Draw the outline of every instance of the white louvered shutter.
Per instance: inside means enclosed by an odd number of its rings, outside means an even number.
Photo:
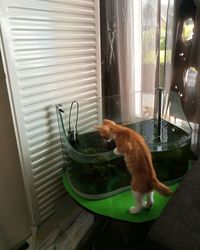
[[[2,42],[1,50],[4,55],[4,63],[6,70],[8,87],[20,157],[27,196],[31,211],[33,224],[38,225],[53,213],[54,205],[65,193],[60,175],[62,164],[62,156],[54,104],[63,103],[70,100],[74,97],[85,99],[101,96],[100,79],[100,59],[99,14],[98,0],[1,0],[0,10]],[[98,105],[95,101],[94,116],[89,111],[82,115],[86,119],[98,119]]]

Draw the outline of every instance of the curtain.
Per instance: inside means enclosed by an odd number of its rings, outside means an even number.
[[[134,95],[129,95],[138,89],[143,92],[154,89],[158,86],[163,86],[165,90],[164,101],[167,104],[170,100],[169,90],[172,90],[178,93],[185,116],[190,123],[193,129],[192,138],[192,147],[197,156],[200,152],[200,131],[199,127],[200,119],[200,46],[200,0],[144,0],[140,1],[124,0],[101,0],[101,23],[102,67],[102,92],[104,97],[116,95],[120,95],[120,97],[116,97],[115,104],[109,102],[110,98],[104,100],[104,111],[106,116],[117,121],[120,116],[120,121],[128,120],[131,114],[135,112],[135,104]],[[138,2],[140,2],[140,7],[137,11],[141,11],[141,19],[137,21],[135,16]],[[146,103],[148,109],[147,99],[143,98],[140,104],[144,108]],[[137,44],[141,54],[141,60],[138,60],[137,49]],[[140,32],[135,31],[140,20],[141,23]],[[140,76],[137,81],[138,68],[140,68]],[[146,111],[155,113],[155,107],[153,111]],[[150,97],[149,102],[154,102]]]
[[[143,112],[143,110],[138,111],[136,106],[141,107],[152,103],[152,98],[142,98],[141,91],[147,91],[154,90],[159,83],[156,74],[158,74],[157,64],[159,59],[157,56],[159,47],[158,30],[160,23],[158,6],[159,0],[134,0],[100,0],[101,20],[101,42],[102,64],[102,95],[104,98],[103,105],[105,116],[118,121],[130,121],[131,117],[137,112]],[[108,98],[108,96],[119,95],[118,97]],[[135,91],[139,92],[136,97]],[[112,102],[114,98],[116,102]]]
[[[124,116],[125,116],[129,113],[131,98],[125,98],[128,92],[133,92],[134,77],[133,64],[133,36],[134,32],[132,23],[133,21],[133,1],[129,0],[100,0],[101,20],[101,41],[102,63],[102,92],[105,116],[117,121],[117,120],[122,121]]]

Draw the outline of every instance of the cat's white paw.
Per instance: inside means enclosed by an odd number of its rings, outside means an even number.
[[[143,206],[145,209],[149,209],[153,206],[153,202],[149,202],[145,201]]]
[[[142,208],[143,207],[130,207],[129,209],[129,213],[132,214],[137,214],[141,212]]]
[[[121,154],[117,149],[116,147],[113,151],[114,154],[117,155],[121,155]]]

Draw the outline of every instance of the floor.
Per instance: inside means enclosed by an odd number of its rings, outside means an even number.
[[[67,227],[66,227],[68,220],[67,221],[65,220],[59,223],[58,224],[54,229],[49,232],[47,230],[43,230],[43,232],[39,234],[38,233],[37,241],[34,241],[32,236],[25,243],[20,246],[17,250],[36,250],[34,249],[41,250],[73,250],[77,249],[77,247],[80,241],[85,238],[90,234],[89,231],[90,229],[91,231],[94,223],[94,216],[90,213],[86,212],[88,211],[81,210],[81,211],[78,217]]]
[[[79,228],[85,228],[82,232],[85,236],[80,237],[80,233],[76,225],[73,229],[73,225],[71,228],[69,233],[68,231],[61,233],[51,244],[50,242],[54,237],[53,233],[49,239],[43,244],[39,245],[39,250],[103,250],[141,250],[145,239],[148,232],[152,226],[154,222],[153,221],[142,223],[134,223],[124,222],[99,216],[95,218],[94,223],[87,229],[83,226],[87,224],[84,219],[87,215],[89,219],[91,214],[84,212],[82,218],[79,218],[78,225]],[[17,250],[32,250],[33,248],[27,243],[26,243]],[[77,244],[76,238],[78,237],[83,239]]]
[[[86,236],[81,245],[81,242],[77,250],[115,250],[138,250],[142,249],[143,243],[149,230],[152,226],[154,222],[136,223],[132,223],[117,221],[115,220],[102,218],[98,225],[92,232],[88,232],[91,236]]]

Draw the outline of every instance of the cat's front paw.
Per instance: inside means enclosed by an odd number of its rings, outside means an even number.
[[[116,147],[113,151],[114,154],[117,155],[121,155],[121,154],[117,149]]]
[[[130,207],[129,209],[129,213],[132,214],[137,214],[141,212],[142,208],[143,207]]]

